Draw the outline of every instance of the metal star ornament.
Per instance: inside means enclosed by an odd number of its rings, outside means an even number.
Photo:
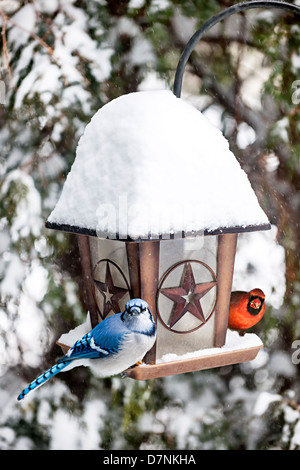
[[[116,286],[114,283],[109,264],[107,261],[106,266],[105,280],[104,282],[94,279],[95,286],[103,297],[103,308],[102,317],[104,320],[112,309],[114,313],[118,313],[120,310],[119,302],[124,296],[128,291],[128,289]]]
[[[206,322],[200,301],[200,299],[206,295],[216,284],[215,281],[197,284],[196,283],[192,268],[190,263],[186,263],[183,273],[181,283],[179,287],[161,289],[161,293],[174,302],[174,306],[172,312],[170,322],[170,329],[188,312],[193,315],[203,323]]]

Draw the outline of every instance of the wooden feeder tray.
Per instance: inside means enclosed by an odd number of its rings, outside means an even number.
[[[195,358],[176,360],[169,362],[150,365],[145,364],[131,368],[125,371],[127,377],[137,380],[146,380],[160,377],[180,374],[214,368],[239,363],[250,361],[254,359],[263,345],[234,351],[222,351],[220,347],[220,353],[210,354]]]
[[[172,360],[151,365],[149,364],[144,364],[132,367],[124,371],[125,376],[140,381],[166,376],[168,376],[197,371],[214,368],[251,361],[255,359],[259,351],[263,346],[258,337],[256,337],[258,340],[255,345],[248,347],[241,348],[240,344],[237,348],[233,348],[229,350],[225,348],[214,348],[214,352],[210,349],[199,351],[200,355],[190,358],[186,358]],[[65,355],[69,348],[67,345],[57,342]]]

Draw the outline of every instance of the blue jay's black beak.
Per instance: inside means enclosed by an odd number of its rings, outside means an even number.
[[[130,314],[134,316],[137,315],[141,314],[140,313],[140,308],[138,307],[133,307],[131,308],[130,309]]]

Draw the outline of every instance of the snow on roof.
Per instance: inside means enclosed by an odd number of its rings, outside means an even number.
[[[120,97],[103,106],[92,118],[79,142],[74,163],[64,185],[61,196],[47,222],[48,227],[104,237],[126,239],[148,238],[150,233],[152,238],[167,234],[213,233],[227,231],[259,230],[269,228],[269,222],[259,204],[248,179],[232,152],[226,139],[197,109],[168,90],[131,93]]]

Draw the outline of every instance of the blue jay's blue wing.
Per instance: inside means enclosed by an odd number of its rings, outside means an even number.
[[[68,351],[65,356],[61,358],[58,362],[67,361],[69,362],[78,359],[87,359],[102,358],[108,355],[109,351],[106,349],[102,348],[98,345],[96,345],[93,337],[91,332],[83,337],[74,344]]]
[[[64,357],[63,357],[57,362],[72,361],[78,359],[95,359],[104,358],[116,353],[119,351],[125,338],[130,332],[123,324],[120,317],[121,313],[108,318],[99,324],[90,332],[77,341],[69,350]]]

